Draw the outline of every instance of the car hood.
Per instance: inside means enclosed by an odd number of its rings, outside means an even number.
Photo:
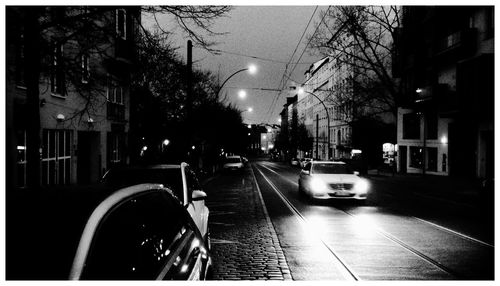
[[[356,175],[352,174],[313,174],[312,177],[316,177],[321,179],[326,183],[353,183],[357,182],[360,178]]]

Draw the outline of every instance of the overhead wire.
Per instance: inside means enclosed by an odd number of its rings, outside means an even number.
[[[272,102],[269,106],[267,113],[266,111],[267,116],[265,121],[269,121],[274,109],[285,85],[287,80],[285,78],[288,68],[288,67],[292,61],[295,54],[302,41],[303,38],[308,29],[311,22],[315,15],[318,8],[318,6],[316,6],[303,32],[288,62],[287,63],[279,84],[277,90],[276,94]]]

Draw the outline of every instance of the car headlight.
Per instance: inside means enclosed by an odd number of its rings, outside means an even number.
[[[368,181],[364,179],[360,179],[360,180],[356,182],[354,188],[357,193],[367,193],[369,189],[369,185]]]
[[[325,182],[321,179],[316,177],[313,177],[310,182],[310,187],[312,192],[316,194],[320,194],[326,192],[327,188],[327,186]]]

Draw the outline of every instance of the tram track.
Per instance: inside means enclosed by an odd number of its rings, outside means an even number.
[[[459,232],[438,224],[434,223],[422,218],[406,213],[403,214],[407,216],[440,230],[469,241],[482,246],[493,249],[494,245],[472,237],[468,235]],[[273,173],[279,176],[284,180],[297,187],[298,187],[298,183],[289,179],[285,177],[281,174],[272,169],[268,164],[258,164]],[[279,166],[272,166],[276,169],[286,171],[290,171],[283,167]],[[349,215],[355,216],[353,213]],[[347,213],[344,209],[343,211]]]
[[[388,232],[380,227],[371,225],[371,229],[386,239],[401,248],[443,272],[453,279],[469,279],[464,275],[454,270],[438,260],[433,258]],[[302,214],[276,185],[261,169],[264,169],[278,176],[283,180],[291,184],[296,187],[297,183],[283,176],[268,166],[261,164],[256,164],[255,168],[269,185],[274,192],[278,195],[283,202],[292,212],[297,217],[299,217],[303,224],[308,224],[309,223],[306,217]],[[489,244],[460,233],[416,217],[410,216],[416,220],[426,224],[439,230],[455,236],[474,244],[480,245],[483,247],[493,248],[493,246]],[[326,241],[320,237],[322,243],[328,250],[339,262],[342,267],[351,275],[354,280],[360,280],[360,275],[356,274],[356,273],[352,266],[349,266],[333,247]],[[357,215],[352,213],[345,209],[336,207],[336,208],[354,219],[358,217]]]

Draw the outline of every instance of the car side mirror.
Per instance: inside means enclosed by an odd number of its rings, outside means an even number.
[[[361,174],[357,171],[354,171],[353,173],[354,175],[358,175]]]
[[[207,198],[207,194],[203,191],[199,190],[195,190],[194,192],[193,190],[192,196],[192,200],[194,201],[198,201],[205,200]]]

